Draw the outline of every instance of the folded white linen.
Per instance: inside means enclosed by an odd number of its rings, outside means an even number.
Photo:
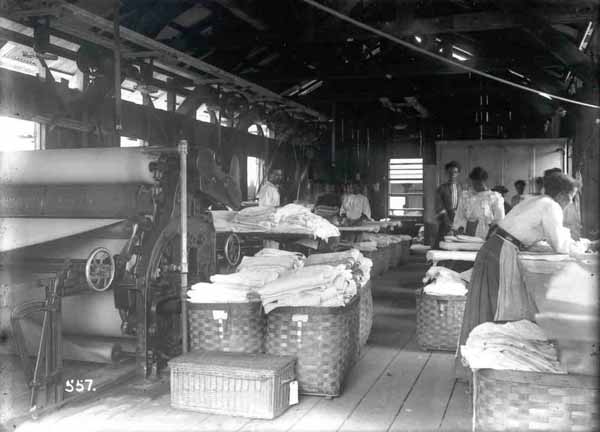
[[[465,345],[461,346],[461,354],[464,363],[472,369],[480,369],[487,368],[503,370],[515,370],[563,374],[567,373],[558,361],[556,350],[548,340],[542,329],[532,322],[524,320],[504,324],[484,323],[474,328],[469,335]]]
[[[236,273],[226,274],[217,274],[210,277],[211,282],[216,283],[247,286],[250,287],[260,287],[278,278],[280,274],[279,272],[271,270],[265,270],[262,268],[257,268],[255,269],[246,269]]]

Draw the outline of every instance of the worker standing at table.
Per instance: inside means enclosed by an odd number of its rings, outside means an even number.
[[[564,174],[554,174],[545,178],[545,194],[529,198],[513,208],[507,216],[498,222],[498,227],[478,252],[474,265],[466,301],[460,337],[459,345],[464,345],[472,329],[482,323],[493,321],[515,321],[523,319],[534,320],[537,309],[533,296],[527,291],[523,281],[518,262],[518,250],[528,247],[541,240],[546,240],[556,253],[569,253],[574,244],[568,229],[563,226],[563,209],[572,201],[576,187],[575,181]],[[464,377],[466,369],[457,363],[457,374]]]
[[[453,230],[458,234],[464,234],[481,238],[486,239],[491,228],[504,218],[505,214],[502,196],[498,193],[490,190],[487,185],[488,174],[482,167],[475,167],[468,176],[471,181],[472,189],[463,193],[456,212],[453,224]]]
[[[274,168],[269,171],[268,179],[261,187],[258,194],[258,205],[262,207],[276,207],[280,206],[280,196],[279,187],[283,178],[282,170],[278,168]]]
[[[369,201],[367,197],[361,193],[361,186],[357,183],[352,186],[352,194],[348,195],[342,204],[340,211],[340,215],[346,218],[351,224],[362,220],[372,220],[371,215],[371,210]]]
[[[282,170],[278,168],[274,168],[269,171],[268,178],[259,190],[258,197],[258,205],[261,207],[280,207],[280,197],[279,186],[283,178]],[[262,247],[266,248],[279,249],[279,243],[271,240],[265,240]]]
[[[445,165],[445,169],[448,181],[440,185],[437,190],[436,203],[436,215],[438,222],[438,232],[433,249],[439,249],[439,244],[452,228],[456,210],[457,210],[462,193],[462,188],[458,181],[461,168],[458,162],[454,161],[450,161]]]

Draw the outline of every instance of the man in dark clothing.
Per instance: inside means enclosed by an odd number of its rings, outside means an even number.
[[[462,187],[458,182],[458,178],[461,168],[457,161],[450,161],[445,166],[445,170],[447,175],[448,181],[440,185],[437,190],[436,203],[436,217],[438,221],[438,234],[433,248],[438,250],[440,241],[448,234],[451,229],[457,207],[462,194]]]

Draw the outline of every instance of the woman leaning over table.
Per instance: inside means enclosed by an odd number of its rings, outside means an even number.
[[[486,239],[490,229],[505,217],[503,197],[498,193],[490,190],[487,185],[488,174],[482,167],[475,167],[468,176],[471,182],[472,190],[464,192],[459,202],[452,227],[454,232],[460,234],[465,234],[478,237],[482,239]]]
[[[503,220],[499,221],[497,228],[478,252],[474,265],[467,296],[460,338],[460,345],[464,345],[471,330],[481,323],[492,321],[514,321],[524,319],[533,320],[537,311],[537,307],[531,293],[527,292],[518,265],[518,251],[545,239],[556,253],[569,253],[574,244],[568,229],[563,226],[563,209],[571,202],[577,186],[574,180],[563,174],[554,174],[545,180],[545,194],[531,198],[520,203]],[[458,363],[456,372],[461,376],[467,371]]]

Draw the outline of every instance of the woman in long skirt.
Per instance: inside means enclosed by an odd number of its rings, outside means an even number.
[[[518,264],[518,251],[526,248],[541,240],[546,240],[556,253],[569,253],[573,241],[567,228],[563,228],[563,209],[572,201],[576,188],[576,182],[565,174],[553,174],[545,179],[545,194],[528,198],[517,206],[502,220],[478,253],[474,265],[461,330],[459,345],[464,345],[472,329],[482,323],[492,321],[514,321],[523,319],[534,320],[537,309],[532,293],[526,290]],[[457,363],[457,376],[465,378],[467,371],[461,364],[459,355]]]

